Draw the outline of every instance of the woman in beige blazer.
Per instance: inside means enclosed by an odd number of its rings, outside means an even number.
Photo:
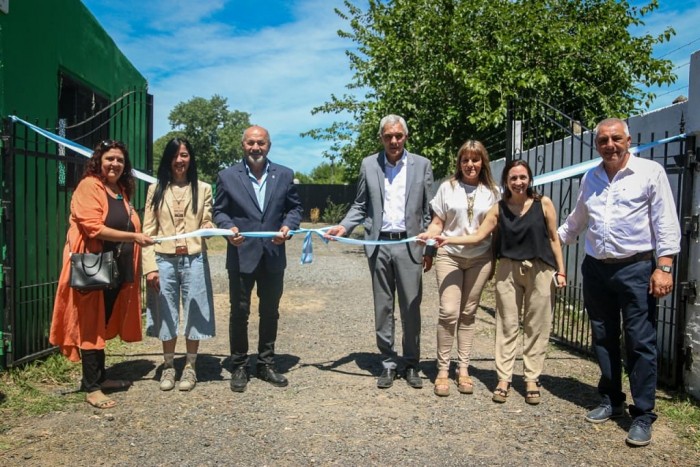
[[[159,338],[163,344],[164,361],[159,388],[165,391],[174,389],[176,373],[174,366],[174,355],[178,333],[184,334],[186,341],[186,362],[177,388],[182,391],[190,391],[196,384],[195,364],[200,340],[211,338],[215,333],[215,324],[212,287],[204,239],[200,237],[164,241],[143,250],[143,272],[147,281],[147,335]],[[148,235],[154,237],[174,236],[204,228],[212,228],[212,186],[198,180],[195,156],[189,143],[181,138],[174,138],[166,144],[158,171],[158,182],[149,187],[147,196],[143,230]],[[183,315],[180,322],[180,303],[182,303]]]

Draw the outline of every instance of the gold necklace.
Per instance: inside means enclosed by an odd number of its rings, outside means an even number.
[[[179,206],[180,206],[186,196],[188,191],[189,185],[184,186],[181,193],[181,196],[178,198],[173,187],[175,185],[171,184],[170,188],[173,198]]]
[[[474,211],[473,210],[475,199],[475,194],[472,196],[468,196],[467,199],[467,206],[468,222],[471,224],[473,220]]]
[[[470,225],[473,221],[474,213],[474,207],[476,195],[479,187],[477,186],[471,194],[472,195],[467,195],[467,211],[468,221]]]

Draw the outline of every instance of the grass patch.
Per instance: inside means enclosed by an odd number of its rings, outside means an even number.
[[[59,411],[71,404],[84,402],[85,394],[81,392],[70,392],[79,387],[82,373],[81,364],[69,361],[59,353],[54,353],[45,358],[41,359],[4,371],[0,373],[0,451],[8,450],[11,446],[1,441],[3,433],[16,424],[15,420],[21,417],[41,415],[55,411]],[[108,341],[106,350],[107,356],[106,363],[107,367],[125,360],[124,354],[127,344],[117,338]]]
[[[47,358],[29,363],[0,373],[0,436],[17,423],[13,421],[20,417],[41,415],[49,412],[62,410],[66,405],[84,400],[84,395],[77,393],[63,395],[58,392],[60,388],[69,388],[78,384],[81,373],[80,364],[72,363],[59,354],[52,354]],[[10,449],[10,445],[0,441],[0,451]]]
[[[700,403],[687,395],[674,395],[668,398],[657,398],[657,408],[658,412],[668,419],[671,423],[674,431],[689,440],[696,451],[700,453]]]

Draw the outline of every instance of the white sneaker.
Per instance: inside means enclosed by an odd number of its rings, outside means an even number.
[[[164,391],[168,391],[173,389],[175,385],[175,377],[176,373],[174,368],[170,367],[163,370],[160,382],[160,390]]]
[[[183,371],[179,384],[178,389],[181,391],[190,391],[195,387],[196,383],[196,374],[194,369],[190,366],[186,366]]]

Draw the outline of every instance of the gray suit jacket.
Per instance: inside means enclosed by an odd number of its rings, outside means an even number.
[[[349,235],[356,226],[364,222],[365,240],[377,240],[382,226],[384,199],[385,159],[384,150],[363,159],[358,182],[356,198],[341,224],[347,231]],[[405,221],[408,237],[415,236],[426,229],[431,220],[429,205],[432,190],[433,176],[430,161],[421,156],[407,152],[406,177]],[[423,246],[415,242],[410,242],[408,247],[414,262],[422,263]],[[366,245],[365,250],[368,257],[373,255],[377,246]]]

